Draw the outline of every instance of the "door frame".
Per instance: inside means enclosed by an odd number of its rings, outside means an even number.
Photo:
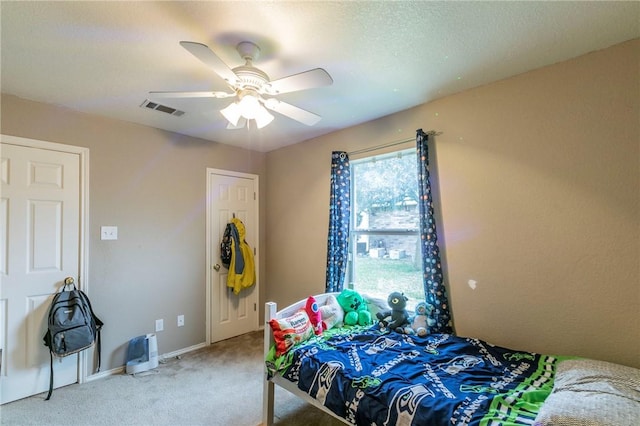
[[[33,139],[15,136],[0,134],[0,143],[4,144],[75,154],[79,156],[79,186],[80,190],[79,199],[80,208],[79,217],[79,255],[78,264],[79,266],[77,287],[87,294],[89,294],[88,270],[89,266],[89,253],[88,249],[89,245],[89,148],[76,146]],[[78,354],[78,366],[77,373],[78,383],[84,383],[87,378],[87,351],[83,351]]]
[[[211,345],[211,329],[212,325],[211,312],[211,271],[213,267],[211,248],[213,243],[217,244],[220,242],[213,242],[211,238],[211,228],[212,230],[211,217],[212,197],[210,184],[212,175],[221,175],[254,180],[255,198],[255,210],[254,212],[256,220],[255,229],[256,240],[253,246],[255,249],[254,259],[256,278],[255,290],[258,304],[260,303],[260,281],[259,277],[260,241],[260,233],[259,226],[260,222],[259,209],[259,175],[212,168],[207,168],[206,173],[206,247],[206,332],[205,344]],[[260,325],[259,305],[258,312],[256,324],[256,331]]]

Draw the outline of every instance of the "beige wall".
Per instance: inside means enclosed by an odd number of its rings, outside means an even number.
[[[439,190],[439,232],[457,333],[514,348],[549,353],[586,356],[640,367],[640,78],[639,74],[640,40],[636,40],[439,100],[388,117],[268,153],[267,214],[267,298],[283,305],[324,290],[328,212],[330,151],[337,149],[350,151],[413,137],[417,128],[444,132],[432,145],[433,169]],[[478,282],[475,291],[468,286],[470,278]]]
[[[206,171],[207,167],[259,174],[262,194],[266,180],[265,154],[235,148],[124,122],[100,118],[10,96],[1,96],[2,117],[0,133],[9,135],[86,147],[90,148],[90,216],[89,277],[90,295],[96,313],[106,323],[102,335],[103,371],[125,364],[126,347],[130,338],[154,331],[155,319],[164,318],[165,331],[158,333],[159,353],[167,353],[205,342],[206,271],[205,258],[205,217]],[[117,225],[118,241],[100,241],[100,225]],[[185,314],[185,326],[178,329],[175,322],[178,314]],[[265,222],[265,203],[261,203],[260,219]],[[265,240],[263,225],[260,240]],[[266,276],[262,267],[260,277]]]

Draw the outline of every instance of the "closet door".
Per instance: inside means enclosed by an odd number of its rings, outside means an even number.
[[[258,176],[210,169],[208,175],[207,219],[208,231],[208,281],[209,339],[211,343],[253,331],[258,328],[258,284],[243,290],[236,296],[227,285],[228,270],[220,263],[220,244],[226,225],[234,216],[244,223],[246,230],[246,241],[254,252],[256,272],[256,283],[259,262],[257,249],[258,235],[258,202],[257,198]]]
[[[51,299],[68,275],[76,279],[80,276],[81,224],[80,154],[56,150],[2,143],[0,222],[1,244],[0,266],[2,275],[0,289],[0,344],[2,348],[2,376],[0,380],[0,402],[5,403],[45,391],[49,388],[49,353],[43,342]],[[54,361],[55,388],[78,382],[78,354]]]

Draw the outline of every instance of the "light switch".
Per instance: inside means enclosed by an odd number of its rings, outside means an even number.
[[[118,236],[118,230],[117,226],[102,226],[101,229],[101,240],[117,240]]]

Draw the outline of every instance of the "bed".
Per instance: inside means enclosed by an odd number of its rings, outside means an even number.
[[[272,321],[291,318],[305,308],[306,299],[278,311],[275,302],[265,304],[264,374],[263,425],[272,425],[274,420],[274,386],[280,386],[346,424],[369,425],[572,425],[640,425],[640,370],[605,362],[525,352],[497,346],[477,339],[446,334],[431,334],[423,337],[398,333],[376,325],[370,326],[336,327],[325,331],[320,336],[312,335],[298,341],[285,351],[277,354]],[[319,306],[337,294],[330,293],[314,296]]]

